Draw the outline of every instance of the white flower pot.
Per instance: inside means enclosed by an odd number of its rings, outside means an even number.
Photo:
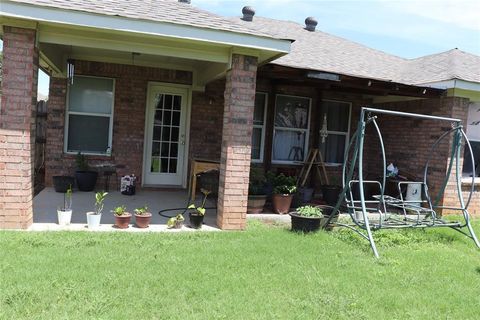
[[[57,210],[58,222],[59,225],[62,226],[70,225],[71,221],[72,214],[72,210],[71,209],[69,210]]]
[[[101,217],[101,213],[99,214],[95,214],[95,212],[88,212],[86,213],[87,217],[87,224],[89,229],[94,228],[98,228],[100,225]]]

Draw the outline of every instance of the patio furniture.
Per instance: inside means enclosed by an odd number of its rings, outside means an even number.
[[[117,171],[117,169],[126,167],[122,165],[118,165],[110,163],[102,163],[104,164],[99,164],[95,166],[104,178],[104,191],[109,192],[110,179],[114,176],[115,176],[115,180],[116,190],[119,190],[119,179]]]
[[[465,134],[461,120],[450,118],[385,110],[363,107],[357,131],[353,137],[345,153],[345,159],[350,155],[350,150],[355,143],[351,161],[345,161],[343,167],[343,190],[335,207],[335,212],[346,201],[347,211],[353,222],[352,224],[344,223],[335,223],[335,225],[349,228],[368,240],[375,257],[379,258],[372,231],[382,229],[418,228],[447,227],[457,231],[472,239],[476,246],[480,248],[480,244],[471,226],[468,208],[474,189],[474,174],[472,174],[472,182],[466,202],[462,194],[462,172],[460,168],[460,161],[462,154],[462,141],[465,141],[465,147],[473,154],[471,146]],[[399,194],[397,198],[385,194],[387,165],[385,148],[382,135],[376,120],[381,114],[427,120],[441,121],[451,123],[451,128],[444,132],[431,147],[424,169],[423,181],[400,181],[397,185]],[[383,174],[382,181],[364,181],[363,162],[364,143],[366,126],[372,124],[378,137],[383,163]],[[427,179],[431,159],[441,142],[453,134],[453,140],[448,161],[448,169],[441,188],[434,198],[430,197]],[[438,204],[442,199],[452,171],[454,162],[458,202],[458,206],[446,206]],[[404,199],[402,190],[410,184],[420,184],[423,197],[411,200]],[[461,212],[464,222],[442,219],[436,211],[444,209]],[[370,199],[366,199],[365,186],[373,185],[378,188],[379,194],[375,195]],[[352,190],[354,185],[358,185],[359,198],[354,197]],[[353,180],[354,172],[358,179]],[[470,160],[474,163],[473,155]],[[330,217],[327,225],[332,221]]]
[[[220,170],[220,162],[214,160],[194,158],[191,161],[190,179],[189,197],[192,202],[195,200],[196,194],[197,174],[203,173],[214,170]]]

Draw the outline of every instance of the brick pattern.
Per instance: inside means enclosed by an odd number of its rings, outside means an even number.
[[[251,151],[251,140],[253,125],[253,115],[256,85],[257,59],[249,56],[233,55],[232,60],[232,69],[226,74],[225,97],[225,103],[223,117],[223,127],[218,201],[217,210],[217,225],[224,230],[231,230],[246,229],[246,213],[248,193],[248,187]]]
[[[103,156],[87,156],[90,167],[103,163],[112,163],[122,167],[117,170],[119,176],[134,173],[139,179],[138,183],[141,183],[142,173],[146,99],[148,81],[164,82],[190,85],[193,81],[191,72],[183,71],[125,65],[85,61],[75,61],[75,74],[84,75],[115,78],[114,118],[111,157]],[[63,150],[64,146],[64,131],[67,90],[67,80],[51,78],[47,123],[46,166],[46,186],[52,186],[52,175],[73,175],[75,171],[75,155],[65,154]],[[100,176],[96,184],[99,189],[103,188],[104,180]],[[115,182],[112,178],[110,188],[115,188]]]
[[[32,205],[33,191],[35,128],[35,108],[37,96],[38,59],[38,50],[35,45],[36,35],[35,30],[4,26],[3,33],[3,70],[2,93],[0,117],[0,229],[26,229],[33,223],[33,209]]]

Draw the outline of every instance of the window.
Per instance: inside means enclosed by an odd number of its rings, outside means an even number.
[[[344,155],[349,139],[350,114],[351,108],[351,104],[347,102],[328,100],[323,100],[322,103],[320,113],[320,119],[319,128],[322,129],[324,124],[325,116],[327,120],[327,133],[328,135],[323,142],[321,135],[319,139],[319,148],[322,153],[325,162],[333,164],[342,164],[344,161]]]
[[[308,98],[283,95],[276,95],[275,114],[272,162],[279,163],[291,163],[295,161],[304,161],[306,155],[305,151],[308,145],[308,137],[311,100]]]
[[[263,162],[264,144],[265,128],[267,105],[267,99],[268,97],[266,93],[257,93],[255,99],[254,114],[253,121],[252,144],[252,152],[251,156],[252,162]]]
[[[470,102],[467,124],[467,129],[466,134],[471,144],[473,153],[473,157],[475,162],[475,176],[480,177],[480,116],[480,102]],[[471,157],[470,152],[466,146],[464,155],[463,174],[464,177],[471,177],[473,171]]]
[[[68,108],[66,118],[65,151],[69,153],[75,153],[80,152],[88,154],[99,154],[104,155],[108,153],[111,146],[112,137],[113,115],[114,89],[114,80],[110,79],[93,77],[75,76],[73,84],[69,86],[68,103]]]

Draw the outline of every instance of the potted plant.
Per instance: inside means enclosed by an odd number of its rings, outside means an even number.
[[[149,227],[152,215],[148,210],[148,206],[146,206],[134,209],[136,226],[139,228],[145,228]]]
[[[71,184],[64,194],[63,207],[58,209],[57,212],[58,220],[58,224],[62,226],[68,225],[71,223],[72,211],[71,207],[72,205],[72,191]]]
[[[267,196],[265,192],[265,185],[266,181],[265,176],[262,169],[257,167],[252,167],[250,170],[249,188],[247,208],[247,213],[253,214],[262,213],[265,203],[267,199]]]
[[[204,218],[206,212],[205,205],[207,198],[210,193],[210,191],[205,189],[201,189],[203,196],[202,204],[198,207],[194,204],[190,204],[187,209],[189,209],[189,216],[190,226],[195,229],[200,229],[202,226]]]
[[[320,226],[321,218],[323,217],[322,210],[319,206],[313,206],[307,205],[297,208],[295,212],[290,212],[291,220],[292,231],[311,232],[319,230]]]
[[[85,192],[93,191],[95,187],[98,175],[96,171],[89,170],[88,162],[85,156],[79,152],[76,157],[77,170],[75,173],[75,177],[77,182],[77,186],[80,191],[87,191]]]
[[[293,195],[297,189],[296,185],[296,181],[294,177],[288,177],[283,174],[279,174],[274,180],[274,186],[272,200],[274,212],[278,214],[285,214],[289,212],[293,197]]]
[[[131,218],[132,214],[126,211],[126,206],[122,205],[122,206],[115,207],[113,211],[115,219],[115,227],[122,229],[124,229],[128,228],[130,223]]]
[[[54,189],[57,192],[62,193],[66,193],[73,185],[75,181],[75,178],[71,176],[66,176],[60,175],[62,176],[54,176],[52,177],[53,181]]]
[[[321,188],[322,190],[323,200],[330,206],[335,206],[342,190],[342,188],[339,184],[337,179],[332,179],[330,184],[324,185],[323,184]]]
[[[321,219],[320,220],[320,228],[330,231],[333,230],[333,223],[337,222],[339,217],[340,213],[337,209],[336,213],[333,212],[335,208],[333,206],[323,205],[319,205],[321,206],[317,206],[322,210],[323,215]],[[327,226],[327,222],[332,214],[334,215]]]
[[[100,225],[101,217],[104,205],[105,198],[108,193],[106,192],[97,192],[95,195],[95,211],[86,213],[87,217],[87,220],[88,228],[98,228]]]
[[[181,229],[183,225],[185,219],[183,215],[183,214],[178,213],[177,216],[173,217],[172,217],[168,220],[167,225],[168,228]]]

